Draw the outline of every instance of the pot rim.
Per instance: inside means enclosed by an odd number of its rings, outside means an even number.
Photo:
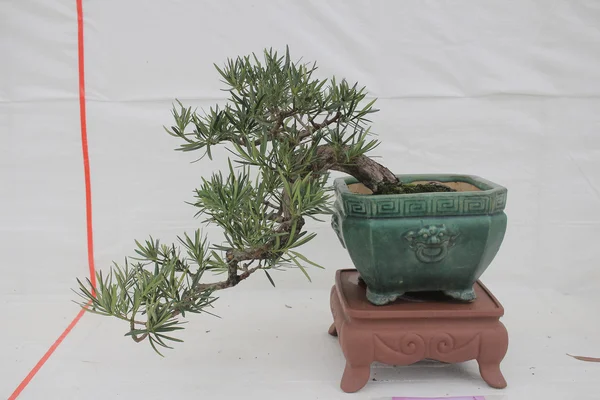
[[[407,197],[412,196],[434,196],[443,193],[447,194],[470,193],[486,194],[495,190],[502,190],[507,191],[507,189],[503,186],[476,175],[462,174],[395,174],[396,177],[405,183],[409,183],[417,181],[429,181],[450,182],[462,182],[472,184],[481,190],[477,191],[453,192],[434,192],[422,193],[400,194],[394,194],[378,195],[377,198],[391,198],[399,196]],[[348,185],[360,182],[352,176],[334,178],[334,183],[336,190],[340,193],[347,193],[354,196],[369,196],[369,195],[354,193],[349,190]]]
[[[395,174],[399,179],[408,183],[416,181],[463,182],[473,185],[482,190],[476,191],[416,193],[406,194],[390,194],[373,196],[368,194],[352,193],[347,185],[360,182],[355,178],[351,176],[335,178],[334,183],[334,189],[341,207],[346,215],[364,218],[413,217],[428,216],[477,215],[488,215],[503,212],[506,204],[507,189],[503,186],[476,175],[460,174]]]

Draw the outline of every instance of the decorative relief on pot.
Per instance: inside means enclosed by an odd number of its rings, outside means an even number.
[[[342,232],[340,226],[340,218],[339,216],[335,211],[332,215],[331,221],[331,225],[343,247],[346,248]]]
[[[466,212],[483,212],[490,208],[490,200],[489,196],[471,196],[463,199],[463,207]]]
[[[350,198],[344,200],[344,207],[347,213],[351,215],[367,216],[370,214],[368,206],[365,202]]]
[[[410,248],[414,251],[417,259],[424,263],[433,263],[441,261],[446,257],[450,248],[454,246],[456,239],[460,233],[449,230],[444,224],[441,225],[429,225],[417,230],[412,230],[404,234],[404,237],[409,243]]]
[[[404,209],[404,216],[415,216],[422,215],[428,213],[431,209],[431,203],[430,199],[407,199],[403,201]]]
[[[495,199],[495,206],[494,204],[495,209],[501,210],[505,208],[507,197],[507,193],[505,192],[501,192],[499,193],[498,193]]]

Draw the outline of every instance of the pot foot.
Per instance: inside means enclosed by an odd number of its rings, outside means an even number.
[[[381,305],[385,305],[392,302],[396,300],[404,294],[403,292],[389,293],[383,294],[374,292],[367,287],[366,296],[370,303],[380,306]]]
[[[443,291],[444,294],[456,300],[467,302],[471,302],[475,300],[476,296],[475,292],[473,288],[469,288],[471,289],[461,290],[449,290]]]

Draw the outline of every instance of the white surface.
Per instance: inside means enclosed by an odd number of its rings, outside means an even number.
[[[293,55],[318,61],[323,78],[333,74],[366,84],[382,111],[374,116],[374,129],[384,144],[375,153],[397,173],[453,172],[475,174],[507,186],[509,227],[503,247],[483,278],[504,304],[511,345],[502,367],[510,387],[502,392],[489,389],[478,377],[475,364],[372,369],[376,380],[356,395],[346,395],[338,389],[344,361],[337,342],[325,334],[330,322],[328,294],[335,270],[351,264],[327,223],[313,226],[320,236],[306,251],[328,270],[312,270],[313,284],[294,271],[275,274],[276,290],[260,275],[225,293],[215,305],[221,318],[193,317],[185,333],[186,342],[160,360],[146,344],[137,345],[123,337],[127,326],[87,314],[25,390],[22,399],[127,398],[131,399],[246,398],[335,399],[393,396],[493,394],[508,399],[596,398],[600,365],[575,361],[564,354],[600,355],[598,242],[600,227],[600,3],[593,1],[417,1],[389,2],[285,1],[267,3],[243,1],[111,1],[84,1],[88,124],[97,269],[132,253],[133,241],[151,234],[167,241],[198,226],[188,202],[199,177],[223,166],[225,159],[189,164],[196,156],[174,152],[178,142],[164,133],[162,126],[171,122],[170,104],[176,97],[191,105],[210,105],[222,99],[218,75],[211,65],[236,55],[289,44]],[[83,170],[81,156],[77,78],[76,10],[74,1],[0,1],[0,255],[0,311],[4,317],[0,334],[0,395],[7,397],[77,313],[70,290],[87,272]]]

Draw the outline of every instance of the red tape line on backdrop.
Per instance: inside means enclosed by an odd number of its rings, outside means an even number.
[[[80,117],[81,125],[81,138],[83,158],[85,186],[87,243],[89,271],[92,287],[96,288],[96,278],[94,260],[93,237],[91,187],[89,154],[88,149],[86,114],[85,89],[84,61],[83,10],[82,0],[76,0],[77,12],[78,36],[78,62]],[[8,400],[15,400],[27,386],[33,378],[79,321],[85,312],[82,308],[77,315],[27,375],[11,395]]]

